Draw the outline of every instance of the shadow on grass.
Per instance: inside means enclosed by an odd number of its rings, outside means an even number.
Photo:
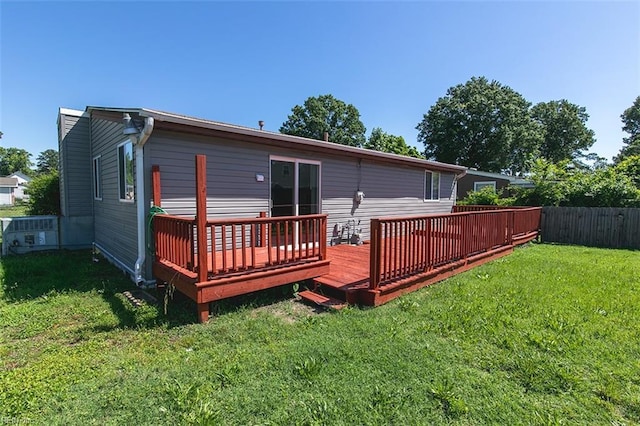
[[[87,325],[94,332],[106,332],[121,328],[136,328],[173,327],[196,323],[196,307],[195,303],[177,291],[167,301],[167,315],[165,315],[165,295],[164,288],[147,290],[159,302],[154,305],[146,304],[136,309],[121,293],[136,288],[126,275],[103,259],[95,263],[89,249],[80,251],[60,251],[3,257],[0,261],[2,272],[2,280],[0,284],[0,297],[10,303],[32,300],[53,294],[96,292],[107,302],[112,312],[118,319],[118,324],[113,326],[101,325]],[[211,310],[214,317],[234,312],[240,309],[263,307],[294,298],[294,285],[285,285],[278,287],[223,300],[211,304]],[[300,290],[304,288],[305,283],[301,283]]]
[[[172,315],[164,316],[163,306],[148,305],[137,309],[121,294],[125,291],[137,288],[127,276],[104,259],[94,262],[90,249],[80,251],[60,251],[3,257],[0,261],[2,272],[2,280],[0,284],[0,298],[12,304],[58,294],[96,292],[109,306],[114,315],[118,318],[118,325],[106,327],[95,326],[95,331],[107,331],[117,328],[148,328],[162,325],[176,326],[195,321],[195,314],[189,315],[185,308],[177,307]],[[158,299],[162,303],[162,296]]]

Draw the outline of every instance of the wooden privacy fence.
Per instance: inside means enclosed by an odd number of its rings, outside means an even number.
[[[535,237],[539,229],[541,213],[541,208],[522,208],[478,211],[406,218],[384,218],[371,220],[370,277],[370,289],[374,290],[380,287],[400,279],[425,272],[437,267],[469,258],[480,253],[525,242]]]
[[[167,261],[192,273],[198,273],[201,269],[198,264],[203,264],[207,274],[206,279],[213,279],[247,271],[272,269],[282,265],[313,260],[326,260],[326,230],[327,214],[301,216],[218,219],[208,219],[204,228],[204,238],[200,240],[197,234],[196,220],[166,215],[155,215],[153,224],[155,235],[156,261]]]
[[[542,215],[541,236],[542,241],[560,243],[611,248],[625,248],[640,249],[640,208],[579,207],[544,207]]]

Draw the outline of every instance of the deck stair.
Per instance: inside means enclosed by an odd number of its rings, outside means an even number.
[[[349,305],[343,300],[320,294],[312,290],[304,290],[306,291],[299,292],[298,295],[302,300],[313,303],[317,305],[325,307],[330,309],[339,310]]]

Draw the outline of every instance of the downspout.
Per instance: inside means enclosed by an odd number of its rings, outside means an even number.
[[[456,186],[455,188],[454,201],[453,206],[456,206],[457,204],[457,185],[459,180],[467,174],[467,168],[460,173],[455,175],[454,181]],[[455,207],[452,207],[452,213],[454,208]]]
[[[144,166],[144,145],[148,140],[154,128],[154,119],[150,117],[145,118],[144,126],[138,135],[131,137],[135,146],[136,190],[137,224],[137,247],[138,257],[135,263],[134,270],[134,279],[137,285],[142,286],[146,283],[143,277],[143,268],[146,258],[146,238],[145,215],[145,206],[146,202],[145,191]]]

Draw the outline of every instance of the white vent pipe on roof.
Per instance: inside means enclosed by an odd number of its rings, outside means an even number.
[[[143,268],[146,258],[146,238],[145,215],[145,206],[146,200],[144,187],[144,146],[153,131],[154,121],[153,117],[147,117],[144,122],[144,126],[138,134],[131,134],[130,137],[135,147],[136,192],[135,196],[137,212],[137,250],[138,256],[135,263],[134,270],[134,279],[137,285],[142,285],[146,284],[143,275]]]

